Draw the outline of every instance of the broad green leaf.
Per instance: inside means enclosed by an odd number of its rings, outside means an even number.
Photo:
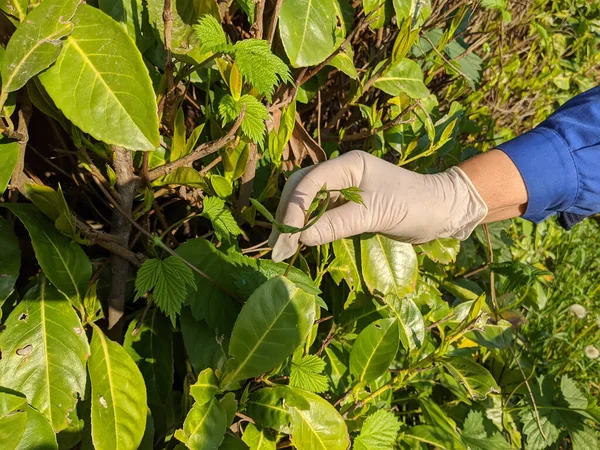
[[[210,402],[203,404],[195,403],[187,415],[183,427],[175,432],[175,438],[184,443],[189,449],[196,450],[217,450],[222,442],[227,428],[227,420],[226,415],[219,401],[213,398]]]
[[[19,145],[17,141],[13,141],[3,136],[0,140],[0,195],[3,194],[8,186],[14,170],[18,161],[19,153]]]
[[[94,448],[98,450],[136,450],[143,437],[147,419],[146,390],[143,377],[135,363],[123,347],[107,338],[99,328],[94,325],[88,369],[91,383],[91,429]]]
[[[26,20],[18,27],[8,43],[0,71],[2,78],[2,93],[15,91],[24,86],[27,81],[50,66],[57,58],[63,47],[63,39],[71,33],[74,25],[71,21],[80,2],[76,0],[46,0],[26,16]]]
[[[29,0],[0,0],[0,9],[7,13],[8,18],[14,17],[19,20],[10,20],[16,26],[18,26],[20,21],[22,22],[26,17],[29,4]]]
[[[69,298],[78,301],[83,299],[88,287],[92,272],[92,266],[87,256],[80,246],[55,228],[53,223],[40,212],[34,205],[28,204],[2,204],[19,218],[29,232],[38,263],[52,284]]]
[[[235,419],[238,408],[238,403],[236,399],[236,396],[234,392],[228,392],[220,399],[220,403],[222,408],[225,412],[227,421],[226,422],[228,427],[230,427]]]
[[[229,197],[233,191],[233,187],[231,182],[224,177],[220,175],[212,175],[210,178],[210,182],[212,187],[217,195],[222,198]]]
[[[305,67],[319,64],[323,61],[333,52],[335,44],[336,17],[336,9],[332,1],[328,0],[283,0],[279,20],[279,32],[287,55],[293,67]]]
[[[129,35],[136,43],[137,48],[143,53],[146,50],[154,43],[154,37],[148,21],[146,3],[141,0],[98,0],[98,6],[100,9],[122,25]]]
[[[145,381],[148,405],[154,410],[166,407],[172,389],[174,377],[173,360],[173,346],[171,330],[169,322],[165,316],[159,312],[157,308],[152,308],[145,316],[141,324],[139,315],[131,321],[126,332],[123,346],[127,352],[136,363]]]
[[[373,414],[367,417],[363,424],[359,435],[354,442],[353,450],[393,450],[398,434],[400,428],[400,424],[393,412],[380,409]]]
[[[401,435],[401,440],[405,442],[411,447],[408,448],[417,448],[417,445],[422,444],[428,445],[434,448],[442,450],[466,450],[466,447],[457,439],[443,430],[434,426],[426,425],[418,425],[404,431]]]
[[[385,303],[389,306],[391,316],[396,318],[398,323],[400,339],[407,352],[416,348],[420,348],[425,338],[425,326],[423,318],[419,309],[412,299],[408,298],[400,298],[395,295],[389,295],[384,298]]]
[[[190,395],[193,397],[197,404],[202,405],[209,402],[219,390],[219,385],[218,380],[215,375],[213,369],[207,368],[202,371],[198,376],[197,382],[190,386]]]
[[[402,298],[414,290],[417,277],[417,258],[412,245],[393,240],[378,234],[367,234],[360,237],[361,250],[362,274],[369,291],[376,295],[383,295],[394,294]]]
[[[12,293],[19,274],[21,262],[21,254],[19,241],[12,229],[12,226],[4,218],[0,218],[0,249],[3,249],[0,253],[0,306]]]
[[[0,361],[0,385],[21,392],[26,395],[29,404],[34,407],[48,419],[56,433],[69,425],[68,413],[75,408],[78,398],[84,395],[86,382],[85,363],[90,351],[82,324],[67,299],[43,279],[32,288],[10,314],[5,323],[6,328],[0,335],[0,347],[2,354]]]
[[[178,185],[182,185],[194,188],[200,188],[206,191],[207,183],[204,177],[195,169],[191,167],[180,167],[163,177],[158,179],[153,182],[153,186]]]
[[[219,450],[249,450],[249,447],[240,439],[235,435],[229,432],[224,435],[225,436]],[[180,449],[176,447],[176,450],[180,450]],[[254,5],[252,2],[252,6]]]
[[[275,436],[271,434],[268,430],[264,429],[257,428],[253,423],[249,423],[244,431],[242,438],[243,442],[244,442],[249,446],[250,450],[276,450],[276,440]]]
[[[351,47],[349,47],[344,51],[340,51],[328,64],[340,70],[354,80],[358,79],[358,73],[355,67],[353,60],[353,52]]]
[[[334,341],[330,345],[325,348],[325,353],[327,356],[327,366],[325,371],[331,380],[332,384],[336,389],[340,389],[347,385],[349,381],[348,375],[349,371],[348,367],[349,363],[349,354],[342,346]]]
[[[247,404],[247,409],[248,413],[255,421],[257,425],[267,428],[272,428],[281,432],[288,433],[291,420],[291,416],[289,411],[284,405],[284,398],[289,397],[289,389],[284,386],[278,386],[274,388],[262,388],[252,393]]]
[[[171,145],[170,157],[170,161],[175,161],[181,158],[185,154],[186,148],[186,138],[185,117],[183,109],[179,108],[176,113],[175,118],[174,124],[173,137]]]
[[[418,246],[418,248],[428,257],[433,261],[443,264],[448,264],[455,261],[459,251],[460,251],[460,241],[452,238],[440,238]]]
[[[346,450],[349,446],[350,442],[346,425],[340,413],[326,400],[315,394],[295,388],[289,388],[293,394],[308,402],[308,408],[289,405],[288,408],[291,415],[292,429],[291,441],[298,450]]]
[[[442,364],[455,379],[466,388],[469,394],[473,400],[483,400],[491,393],[499,393],[500,390],[495,380],[488,370],[474,361],[464,357],[446,357],[439,360]]]
[[[220,370],[223,369],[227,356],[225,352],[228,343],[225,339],[224,335],[217,336],[216,332],[208,326],[204,320],[197,321],[187,307],[180,316],[180,325],[186,353],[195,372],[198,373],[209,367]]]
[[[405,58],[394,64],[382,73],[382,75],[374,82],[374,86],[391,95],[396,96],[404,93],[413,98],[419,99],[429,96],[429,91],[423,82],[423,74],[419,65],[415,62]]]
[[[35,409],[28,405],[27,408],[27,422],[25,431],[15,450],[30,450],[34,449],[45,450],[58,450],[57,438],[51,425],[47,418]],[[1,446],[1,438],[0,440],[0,446],[4,449],[8,447]]]
[[[361,282],[360,271],[357,259],[359,256],[355,244],[358,241],[354,239],[343,239],[332,242],[335,258],[327,269],[338,284],[343,278],[350,288],[360,290],[362,284]]]
[[[231,358],[228,365],[228,371],[223,382],[224,386],[236,381],[258,376],[282,363],[304,341],[313,323],[315,314],[315,296],[301,290],[287,278],[280,276],[271,279],[258,288],[249,298],[242,309],[234,325],[229,348]]]
[[[70,36],[66,39],[62,50],[55,64],[38,77],[59,109],[73,124],[100,141],[134,150],[152,150],[159,146],[158,121],[154,91],[147,69],[135,44],[119,24],[98,9],[82,4],[72,19],[74,28]]]
[[[470,450],[510,450],[511,446],[504,438],[501,433],[493,429],[494,425],[488,420],[492,432],[488,432],[488,427],[485,426],[484,419],[482,412],[471,409],[468,414],[463,426],[461,437]]]
[[[399,328],[395,318],[390,318],[386,319],[381,319],[372,323],[363,330],[362,330],[352,347],[350,358],[350,370],[357,380],[361,382],[365,381],[369,382],[374,380],[386,372],[397,353],[399,344]]]
[[[77,234],[76,226],[72,215],[67,204],[60,186],[55,190],[47,186],[35,184],[27,184],[26,189],[31,201],[51,220],[53,221],[56,228],[63,233],[72,237]]]
[[[3,390],[0,391],[0,448],[12,450],[17,447],[25,431],[28,417],[27,410],[27,401],[25,397],[16,393],[6,392]]]

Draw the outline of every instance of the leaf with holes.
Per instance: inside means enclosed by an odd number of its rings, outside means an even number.
[[[147,416],[146,391],[144,380],[140,371],[133,360],[122,346],[108,339],[98,327],[94,325],[92,338],[90,347],[91,351],[88,367],[91,386],[91,430],[94,447],[99,450],[123,450],[136,449],[141,441],[145,430]]]
[[[28,402],[47,418],[56,432],[66,428],[69,424],[68,413],[75,408],[78,398],[84,396],[86,381],[85,364],[90,351],[82,324],[67,299],[45,280],[41,280],[25,296],[8,317],[5,323],[6,328],[0,335],[0,347],[2,354],[0,361],[0,385],[21,392],[26,395]]]
[[[96,8],[83,4],[72,19],[74,28],[70,36],[66,39],[62,50],[55,64],[38,77],[56,105],[73,124],[100,141],[134,150],[153,150],[159,146],[158,121],[155,97],[148,71],[137,48],[124,29],[111,18]]]
[[[389,367],[395,357],[398,350],[399,342],[399,328],[395,318],[389,318],[387,319],[381,319],[368,325],[358,336],[353,346],[350,355],[350,371],[355,376],[358,381],[373,381],[384,373]]]

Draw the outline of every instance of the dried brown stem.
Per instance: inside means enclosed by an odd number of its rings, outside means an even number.
[[[17,189],[23,196],[28,197],[25,187],[25,184],[30,181],[24,172],[25,164],[25,157],[27,145],[29,138],[28,127],[32,112],[31,103],[25,94],[22,94],[21,99],[21,107],[18,113],[18,126],[17,130],[19,150],[19,157],[13,173],[11,182],[13,189]]]
[[[256,39],[262,39],[263,37],[264,21],[263,16],[264,18],[265,0],[258,0],[255,4],[255,20],[252,29],[253,34]]]
[[[173,17],[172,8],[172,0],[164,0],[163,16],[164,28],[165,65],[165,73],[167,81],[167,90],[165,96],[164,108],[166,123],[168,124],[172,124],[175,113],[175,95],[174,70],[174,64],[172,56],[172,50],[171,46],[172,36]]]
[[[283,0],[276,0],[268,30],[267,37],[269,43],[272,44],[276,30],[279,16]]]
[[[230,143],[235,139],[235,135],[243,120],[245,113],[244,107],[238,118],[228,133],[215,141],[198,146],[192,153],[178,160],[152,170],[149,173],[149,180],[152,181],[168,174],[178,168],[190,165],[195,161],[209,155],[214,153]]]
[[[259,158],[256,143],[250,143],[250,151],[245,171],[241,178],[241,183],[237,206],[237,212],[240,213],[244,207],[248,207],[253,191],[257,163]]]

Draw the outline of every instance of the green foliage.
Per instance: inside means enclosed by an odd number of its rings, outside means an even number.
[[[267,237],[272,226],[282,233],[299,233],[315,224],[334,201],[363,203],[359,186],[323,187],[309,205],[305,224],[295,227],[282,223],[283,211],[275,212],[284,182],[298,169],[356,148],[421,173],[437,173],[532,127],[572,95],[596,84],[599,5],[573,0],[535,0],[531,6],[502,1],[440,3],[421,0],[366,1],[284,0],[276,22],[269,6],[256,22],[254,1],[177,0],[165,14],[163,0],[104,0],[79,5],[70,0],[0,1],[0,8],[9,22],[0,56],[0,196],[0,447],[10,449],[276,449],[321,450],[571,448],[598,449],[600,368],[597,293],[600,282],[598,224],[588,221],[565,233],[552,221],[537,225],[519,220],[488,225],[489,236],[479,227],[468,240],[441,239],[414,246],[372,233],[313,248],[301,247],[289,265],[271,262]]]
[[[135,285],[138,298],[151,290],[153,294],[152,298],[160,310],[175,324],[175,319],[180,312],[186,297],[188,289],[195,289],[194,278],[192,271],[179,256],[171,256],[163,260],[153,259],[146,260],[140,268],[136,277]]]

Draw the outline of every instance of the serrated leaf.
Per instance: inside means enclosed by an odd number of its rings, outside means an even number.
[[[489,433],[484,424],[484,418],[482,412],[471,409],[469,412],[463,426],[461,437],[470,450],[510,450],[511,446],[497,430]],[[492,428],[495,425],[491,424]]]
[[[30,450],[34,449],[47,450],[58,450],[57,438],[53,429],[47,418],[31,406],[27,405],[26,411],[27,415],[27,421],[25,430],[15,450]],[[11,448],[3,445],[2,438],[0,438],[0,442],[1,448],[6,449]]]
[[[405,58],[386,69],[382,74],[374,83],[375,87],[393,96],[396,96],[404,93],[413,98],[420,99],[429,96],[429,91],[423,81],[423,74],[419,64],[409,59]]]
[[[389,295],[384,298],[385,303],[389,306],[392,317],[396,317],[399,328],[399,336],[405,349],[409,351],[420,348],[424,341],[425,337],[425,326],[423,318],[419,309],[412,299],[408,298],[400,298],[395,295]]]
[[[414,290],[417,277],[417,258],[412,245],[397,241],[378,234],[365,234],[360,237],[362,268],[362,274],[369,291],[376,295],[383,295],[394,294],[402,298]]]
[[[140,314],[131,321],[126,331],[123,346],[138,367],[145,381],[148,405],[157,419],[166,407],[173,387],[174,373],[173,365],[174,361],[172,335],[169,321],[156,308],[152,308],[145,316],[143,322],[140,323],[141,315]]]
[[[217,450],[223,440],[227,427],[227,420],[226,415],[219,401],[213,398],[210,402],[203,404],[195,403],[187,415],[182,428],[177,430],[174,435],[176,439],[186,444],[188,448],[196,450]]]
[[[235,62],[241,73],[246,80],[262,94],[272,95],[275,87],[281,79],[282,82],[292,83],[293,79],[287,66],[282,60],[271,52],[271,47],[269,41],[254,39],[246,39],[237,42],[233,48],[235,56]]]
[[[249,423],[244,431],[242,438],[243,442],[245,442],[251,450],[276,450],[276,438],[269,431],[265,429],[261,429],[257,428],[253,423]]]
[[[120,25],[98,9],[81,4],[72,20],[74,27],[72,32],[65,41],[63,48],[55,64],[38,77],[59,109],[73,124],[100,141],[134,150],[152,150],[159,146],[158,119],[156,112],[156,102],[153,87],[146,67],[139,52],[131,39]]]
[[[219,390],[219,385],[218,380],[215,375],[213,369],[207,368],[200,372],[197,380],[194,384],[190,386],[190,395],[193,397],[197,404],[203,405],[209,402]]]
[[[230,49],[226,35],[219,21],[214,17],[212,15],[206,14],[199,19],[198,24],[194,25],[194,31],[200,43],[202,52],[212,51],[213,52],[219,52]]]
[[[203,201],[203,207],[202,216],[208,218],[211,222],[215,231],[217,238],[221,241],[228,239],[232,236],[235,237],[241,234],[241,230],[231,212],[225,208],[225,201],[217,197],[210,197],[206,196]]]
[[[27,400],[22,394],[18,393],[6,392],[0,389],[0,444],[3,449],[15,449],[20,441],[25,431],[27,423]]]
[[[226,95],[222,98],[219,104],[219,114],[221,115],[224,125],[237,119],[241,112],[245,105],[245,114],[241,126],[242,132],[251,140],[255,142],[261,141],[264,135],[266,127],[265,122],[269,115],[265,106],[252,95],[246,94],[236,101],[232,96]]]
[[[588,402],[586,397],[584,393],[578,388],[577,383],[566,375],[562,375],[560,382],[560,387],[561,393],[571,408],[578,409],[586,409],[588,406]]]
[[[315,296],[300,290],[295,284],[284,277],[280,276],[271,279],[258,288],[245,303],[234,325],[229,347],[230,359],[227,371],[221,385],[226,386],[236,381],[258,376],[282,363],[304,341],[313,323],[315,315]]]
[[[372,381],[379,377],[388,369],[398,350],[399,342],[399,329],[395,318],[390,318],[386,319],[381,319],[372,323],[362,330],[352,347],[350,355],[350,370],[359,382],[368,381]]]
[[[136,449],[140,443],[144,434],[147,416],[146,391],[144,380],[136,364],[122,346],[108,339],[98,327],[94,325],[88,369],[91,383],[91,431],[94,448],[98,450],[123,450]]]
[[[290,413],[292,426],[291,441],[298,450],[346,450],[350,444],[347,427],[340,413],[326,400],[315,394],[295,388],[289,388],[290,392],[308,403],[308,407],[300,407],[287,404]]]
[[[85,315],[85,321],[92,323],[104,318],[104,314],[100,300],[97,294],[97,289],[98,281],[89,287],[84,299],[83,304]]]
[[[14,232],[11,225],[4,218],[0,218],[0,249],[3,249],[0,253],[0,307],[8,297],[12,294],[14,287],[19,275],[21,263],[21,254],[19,241]]]
[[[463,357],[445,357],[439,360],[452,376],[461,384],[466,388],[470,396],[474,400],[482,400],[486,398],[489,393],[499,393],[500,389],[495,380],[488,370],[471,359]]]
[[[337,21],[336,9],[332,1],[326,0],[301,0],[291,1],[282,1],[279,20],[279,33],[286,53],[293,67],[305,67],[319,64],[327,58],[334,50],[336,25]]]
[[[26,19],[17,29],[8,43],[0,71],[2,78],[2,92],[9,92],[16,91],[25,85],[30,79],[50,66],[58,57],[63,47],[63,39],[73,31],[73,24],[71,20],[80,3],[79,0],[46,0],[27,15]]]
[[[0,140],[0,196],[4,193],[9,183],[18,160],[19,154],[19,146],[18,142],[9,139],[3,136]]]
[[[56,433],[69,425],[68,414],[75,406],[79,397],[83,397],[86,383],[85,363],[90,351],[82,324],[67,299],[43,279],[29,291],[8,317],[5,323],[6,328],[0,335],[0,347],[2,354],[0,361],[0,385],[21,392],[27,396],[28,403],[37,409],[50,421]]]
[[[153,298],[157,306],[174,324],[176,318],[179,314],[187,296],[188,289],[195,289],[194,278],[193,272],[183,261],[179,256],[171,256],[163,260],[153,259],[148,259],[140,268],[136,277],[136,296],[139,297],[149,291],[153,291]]]
[[[359,436],[354,440],[354,450],[392,450],[396,441],[400,427],[400,423],[392,412],[381,409],[366,418],[361,429]]]
[[[300,388],[311,392],[318,393],[328,391],[329,385],[327,377],[322,374],[326,364],[322,359],[315,355],[307,355],[292,363],[290,374],[290,386]]]

